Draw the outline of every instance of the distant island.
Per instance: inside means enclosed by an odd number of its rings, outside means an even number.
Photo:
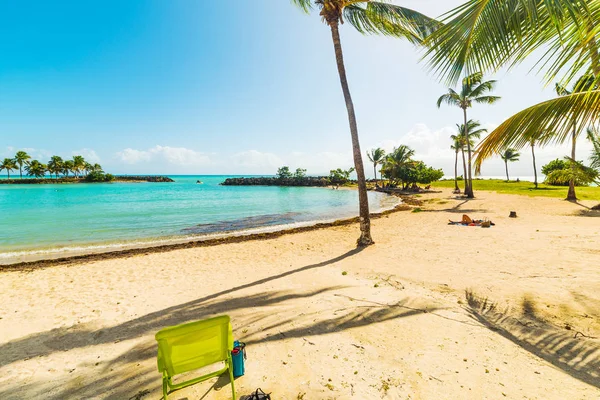
[[[289,167],[285,166],[278,169],[276,176],[268,177],[252,177],[228,178],[220,185],[227,186],[282,186],[323,187],[332,186],[336,187],[353,182],[349,179],[350,174],[354,171],[354,167],[347,170],[338,169],[331,170],[329,176],[306,176],[306,169],[298,168],[295,172],[291,172]]]
[[[13,158],[5,158],[0,164],[0,172],[6,171],[9,179],[0,179],[0,184],[38,184],[61,183],[88,183],[111,182],[115,181],[120,182],[174,182],[171,178],[164,176],[117,176],[105,172],[99,163],[92,164],[86,161],[83,156],[77,155],[69,160],[64,160],[59,156],[52,156],[46,164],[34,159],[24,151],[18,151]],[[11,179],[10,175],[12,171],[19,171],[19,179]],[[30,178],[23,178],[23,170],[24,172]]]

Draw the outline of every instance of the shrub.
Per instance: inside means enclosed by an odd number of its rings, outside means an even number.
[[[541,170],[544,175],[548,177],[552,172],[559,170],[564,170],[569,168],[569,165],[566,160],[556,159],[543,166]]]
[[[93,171],[88,174],[85,178],[86,182],[110,182],[114,180],[115,178],[112,174],[101,172],[103,171]]]

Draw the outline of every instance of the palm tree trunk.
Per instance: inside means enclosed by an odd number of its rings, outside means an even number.
[[[472,185],[472,166],[471,168],[472,160],[472,154],[470,142],[468,134],[467,112],[466,108],[463,109],[464,119],[464,135],[466,142],[467,146],[468,160],[467,170],[468,174],[468,186],[466,186],[465,193],[468,198],[474,198],[473,190]]]
[[[331,30],[340,81],[345,99],[347,109],[352,141],[355,170],[357,174],[359,201],[359,215],[361,236],[357,241],[357,245],[361,247],[370,245],[374,243],[370,231],[370,218],[366,184],[363,164],[360,147],[356,118],[353,104],[347,80],[339,31],[339,22],[337,20],[329,22]]]
[[[536,189],[538,188],[537,171],[536,167],[536,163],[534,147],[534,143],[532,141],[531,147],[533,160],[534,178],[534,184]]]
[[[508,182],[510,181],[509,177],[508,166],[508,162],[509,161],[505,160],[505,167],[507,179],[507,183]]]
[[[22,164],[20,164],[19,167],[20,175],[20,179],[22,179]]]
[[[458,148],[455,152],[455,187],[455,191],[459,191],[458,183],[457,178],[458,157]]]
[[[375,183],[375,187],[377,187],[377,182],[378,184],[376,173],[376,169],[377,163],[374,162],[374,173]]]
[[[462,151],[463,169],[464,173],[464,180],[465,186],[464,193],[466,193],[468,188],[468,182],[467,171],[465,155],[464,149],[460,150]]]
[[[572,171],[573,175],[569,182],[569,187],[568,194],[566,200],[572,201],[576,201],[577,199],[575,191],[575,180],[574,173],[576,169],[574,162],[573,162],[571,166]],[[576,124],[574,123],[573,131],[572,136],[572,144],[571,157],[573,161],[577,160],[576,159]]]

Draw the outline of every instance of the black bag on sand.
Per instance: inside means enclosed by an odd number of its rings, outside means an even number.
[[[258,388],[247,400],[271,400],[270,392],[269,394],[265,393],[262,389]]]

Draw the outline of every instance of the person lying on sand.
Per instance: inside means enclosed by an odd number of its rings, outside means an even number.
[[[489,222],[489,226],[491,226],[495,225],[494,223],[490,221],[484,220],[475,220],[471,219],[468,215],[464,214],[463,215],[461,221],[455,221],[449,220],[449,225],[453,225],[474,226],[486,226],[488,222]]]

